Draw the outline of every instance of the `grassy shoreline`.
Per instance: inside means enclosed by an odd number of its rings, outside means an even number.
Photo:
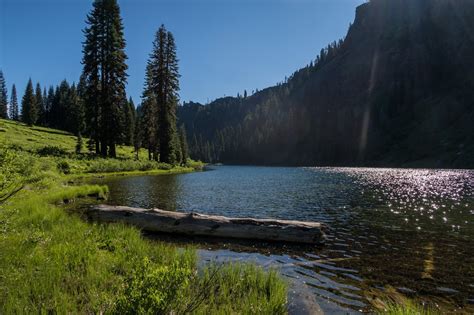
[[[118,160],[93,159],[75,155],[70,151],[60,156],[38,155],[43,142],[27,140],[47,137],[49,146],[61,146],[72,141],[71,137],[60,132],[43,128],[32,128],[19,124],[1,121],[3,129],[0,140],[0,196],[10,196],[0,201],[0,313],[118,313],[123,314],[172,313],[214,314],[233,313],[286,314],[286,284],[275,270],[266,271],[253,265],[228,264],[221,266],[209,266],[198,272],[196,252],[192,247],[178,248],[170,244],[144,239],[138,229],[120,224],[105,224],[87,223],[78,216],[65,211],[61,205],[66,200],[91,196],[106,196],[107,186],[81,184],[75,185],[77,179],[85,179],[96,176],[152,175],[191,172],[197,167],[176,167],[132,161],[131,148],[120,147]],[[94,173],[86,170],[102,167],[101,163],[106,163],[106,169],[115,171]],[[136,166],[149,168],[151,164],[155,168],[141,171],[130,169]]]

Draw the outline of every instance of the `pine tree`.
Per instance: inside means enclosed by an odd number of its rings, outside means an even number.
[[[65,118],[70,116],[70,92],[71,88],[69,84],[65,79],[60,84],[56,89],[54,93],[54,97],[51,105],[50,116],[50,123],[51,127],[56,128],[63,130],[71,131],[70,126],[71,120]]]
[[[134,142],[133,137],[134,139],[135,119],[135,107],[132,98],[131,98],[127,101],[123,102],[124,125],[123,127],[124,131],[124,143],[129,146],[133,145]]]
[[[30,126],[34,125],[36,122],[38,118],[38,112],[36,104],[36,99],[34,94],[32,81],[30,77],[22,100],[22,118],[23,122],[24,122]]]
[[[89,130],[89,126],[87,125],[85,100],[86,96],[86,83],[84,75],[81,75],[77,87],[77,96],[78,96],[82,111],[82,121],[83,125],[82,132],[87,132],[85,131]]]
[[[178,102],[179,81],[178,64],[176,53],[176,48],[173,35],[162,25],[157,32],[153,44],[153,49],[147,67],[147,83],[145,88],[146,93],[143,104],[144,106],[144,122],[147,126],[151,122],[153,114],[157,121],[156,126],[157,127],[155,139],[151,139],[151,134],[147,133],[148,140],[157,140],[155,146],[154,158],[156,159],[159,151],[159,161],[167,163],[176,163],[177,154],[180,149],[177,135],[176,120],[176,110]],[[153,108],[153,101],[156,101],[156,109]],[[148,141],[150,145],[153,141]]]
[[[183,158],[181,149],[182,149],[180,138],[179,134],[176,132],[175,131],[172,145],[174,149],[172,159],[174,164],[180,165],[182,164],[182,160]]]
[[[48,90],[47,96],[47,100],[45,103],[45,110],[46,108],[45,117],[45,125],[49,127],[52,127],[52,115],[53,105],[55,101],[55,90],[53,86],[50,86]]]
[[[84,31],[85,37],[85,41],[83,45],[83,56],[82,60],[83,68],[82,77],[84,81],[84,98],[86,114],[86,118],[90,140],[88,144],[90,149],[94,145],[96,154],[100,154],[100,105],[99,100],[101,95],[100,82],[100,68],[101,46],[99,43],[99,39],[102,26],[100,21],[101,19],[103,1],[94,1],[92,11],[87,15],[86,22],[87,26]]]
[[[146,76],[145,81],[145,85],[142,97],[142,106],[143,116],[141,120],[142,127],[144,132],[143,136],[145,145],[148,150],[148,154],[149,160],[153,159],[157,160],[157,139],[158,125],[157,127],[158,119],[158,112],[156,98],[155,93],[153,93],[152,78],[152,66],[150,60],[147,65]]]
[[[83,131],[85,127],[84,118],[84,110],[82,101],[78,95],[77,90],[74,83],[69,90],[67,102],[66,106],[65,106],[68,113],[67,117],[68,125],[65,129],[79,136]]]
[[[35,102],[37,110],[37,123],[41,125],[42,123],[42,119],[44,115],[44,110],[43,97],[41,87],[39,83],[36,84],[35,95]]]
[[[14,83],[12,86],[10,105],[10,110],[9,108],[10,114],[9,112],[10,119],[17,121],[19,120],[19,113],[17,96],[16,87]]]
[[[94,0],[93,8],[86,21],[88,25],[84,31],[86,37],[83,48],[83,73],[85,84],[85,104],[90,136],[95,139],[96,153],[100,153],[104,156],[116,156],[116,144],[121,140],[122,115],[122,102],[126,99],[125,94],[126,75],[127,66],[124,62],[127,58],[124,50],[125,44],[122,21],[120,15],[120,10],[116,0]]]
[[[135,125],[134,132],[134,147],[136,155],[136,158],[138,161],[139,157],[139,149],[140,149],[142,145],[143,133],[142,128],[143,130],[142,121],[142,107],[140,106],[136,108],[135,115],[135,122],[134,127]]]
[[[187,140],[185,127],[184,124],[181,124],[181,126],[179,130],[179,138],[181,149],[181,161],[180,161],[182,165],[186,165],[187,164],[187,160],[189,156],[189,152]]]
[[[48,117],[48,95],[46,87],[45,88],[44,86],[42,96],[43,94],[42,104],[43,106],[42,115],[40,118],[41,124],[44,126],[48,126],[47,115]]]
[[[179,76],[178,60],[176,54],[176,47],[173,34],[171,32],[167,32],[167,40],[165,48],[165,68],[164,85],[165,99],[163,104],[161,105],[163,109],[163,115],[165,118],[165,124],[161,126],[159,132],[162,136],[160,140],[160,161],[173,164],[180,161],[172,158],[176,155],[175,151],[179,151],[180,149],[177,132],[177,119],[176,114],[179,97],[178,93],[179,89]]]
[[[76,145],[76,149],[75,147],[76,154],[80,154],[82,150],[83,144],[81,133],[80,132],[77,136]]]
[[[6,84],[3,73],[0,69],[0,118],[8,119],[8,100]]]

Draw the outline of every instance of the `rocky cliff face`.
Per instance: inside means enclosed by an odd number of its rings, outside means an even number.
[[[462,167],[474,167],[474,0],[373,0],[357,8],[355,20],[343,42],[329,52],[324,61],[297,71],[288,82],[265,90],[245,99],[217,100],[212,104],[205,106],[194,104],[179,109],[180,121],[186,125],[190,137],[192,152],[200,158],[239,163],[309,165],[362,165],[385,166]]]

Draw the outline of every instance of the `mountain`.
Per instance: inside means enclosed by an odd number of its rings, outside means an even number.
[[[295,72],[288,80],[247,97],[227,98],[218,99],[207,105],[188,103],[178,109],[179,122],[186,126],[192,156],[208,161],[230,163],[274,165],[455,167],[474,168],[474,0],[373,0],[357,7],[355,19],[344,39],[323,49],[317,59],[309,65]]]

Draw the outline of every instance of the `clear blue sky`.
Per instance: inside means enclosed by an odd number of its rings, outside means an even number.
[[[349,23],[353,21],[356,7],[365,0],[119,0],[124,25],[127,44],[129,75],[127,91],[136,103],[140,102],[146,62],[151,49],[154,33],[162,23],[175,34],[180,62],[181,82],[181,100],[205,102],[226,95],[234,95],[245,90],[262,89],[281,81],[297,69],[309,63],[324,45],[345,36]],[[43,85],[55,85],[65,78],[69,81],[78,81],[82,68],[81,64],[84,21],[93,1],[79,0],[0,0],[0,67],[3,71],[10,91],[12,82],[16,84],[20,98],[29,77]]]

